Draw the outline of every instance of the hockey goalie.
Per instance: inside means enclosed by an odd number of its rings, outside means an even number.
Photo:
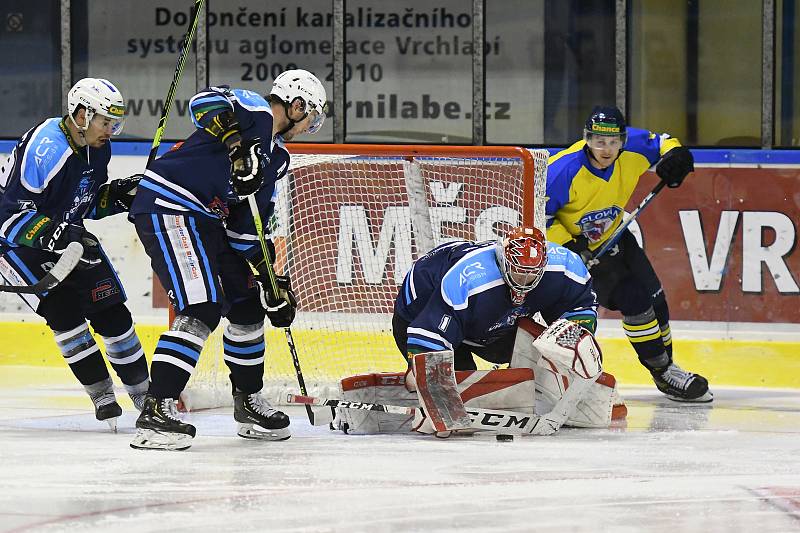
[[[453,432],[436,425],[435,413],[445,413],[446,426],[460,432],[490,431],[508,434],[550,435],[563,427],[606,428],[616,419],[624,419],[627,411],[617,391],[614,377],[602,371],[602,355],[594,336],[587,330],[572,321],[559,319],[546,328],[528,318],[521,318],[518,323],[510,367],[505,369],[453,371],[452,379],[443,375],[441,360],[452,362],[452,351],[418,355],[407,373],[388,373],[354,376],[341,380],[342,396],[347,401],[416,407],[414,416],[350,409],[338,409],[335,424],[339,429],[352,434],[390,433],[415,431],[447,438]],[[470,417],[466,423],[454,421],[461,408]],[[447,356],[425,366],[426,356],[442,354]],[[454,396],[447,391],[451,379]]]

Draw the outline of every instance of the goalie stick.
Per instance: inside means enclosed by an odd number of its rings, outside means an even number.
[[[5,292],[27,294],[35,294],[39,296],[55,287],[69,275],[76,266],[83,254],[83,246],[77,242],[71,242],[66,248],[59,259],[50,271],[40,280],[36,283],[32,285],[14,286],[16,285],[0,285],[0,292]]]
[[[541,416],[533,414],[501,410],[466,407],[465,408],[470,417],[469,429],[489,431],[510,435],[522,435],[533,434],[543,420]],[[373,411],[410,416],[418,414],[427,417],[428,415],[422,408],[349,401],[338,399],[323,398],[300,395],[288,394],[286,399],[288,404],[300,404],[349,409]],[[444,420],[436,420],[434,424],[438,422],[444,424]],[[446,429],[464,429],[460,427]]]

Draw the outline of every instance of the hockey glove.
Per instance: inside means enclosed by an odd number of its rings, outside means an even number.
[[[564,247],[579,255],[583,262],[586,264],[593,260],[593,254],[589,249],[589,245],[588,238],[582,234],[564,244]]]
[[[278,328],[284,328],[289,327],[295,318],[297,303],[296,298],[291,288],[290,280],[288,276],[275,276],[278,292],[277,296],[271,294],[270,284],[266,274],[259,275],[259,280],[262,286],[262,303],[272,326]]]
[[[247,139],[228,145],[227,141],[230,162],[231,160],[231,185],[235,194],[239,196],[248,196],[258,191],[263,182],[263,174],[261,168],[261,148],[259,139]]]
[[[83,246],[84,251],[77,268],[85,269],[92,268],[101,262],[101,257],[99,243],[97,237],[90,233],[82,226],[65,222],[58,224],[54,224],[41,236],[37,242],[37,247],[59,254],[63,253],[68,245],[72,242],[78,242]]]
[[[666,183],[668,187],[673,188],[679,187],[684,179],[690,172],[694,171],[694,160],[690,151],[686,147],[680,146],[671,150],[664,155],[656,166],[656,172],[662,181]]]
[[[108,211],[108,214],[113,214],[112,205],[123,211],[129,211],[135,196],[139,182],[142,177],[141,173],[132,176],[111,181],[101,186],[98,195],[98,211]]]

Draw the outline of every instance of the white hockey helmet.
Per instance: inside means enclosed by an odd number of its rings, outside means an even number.
[[[121,93],[109,80],[97,78],[85,78],[78,81],[70,90],[67,97],[69,114],[74,123],[73,115],[80,104],[86,109],[86,123],[84,127],[77,126],[84,131],[96,113],[116,121],[112,126],[112,134],[117,135],[122,132],[125,116],[125,103]]]
[[[285,105],[291,105],[298,97],[304,102],[306,114],[316,110],[317,114],[307,132],[314,134],[321,128],[324,121],[327,109],[327,95],[324,87],[318,78],[310,72],[302,69],[294,69],[283,72],[275,79],[270,94],[282,100]]]

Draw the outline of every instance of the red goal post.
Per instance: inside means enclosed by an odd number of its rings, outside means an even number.
[[[506,229],[524,222],[544,229],[544,215],[547,151],[505,146],[484,146],[288,144],[292,159],[289,175],[278,182],[275,215],[266,230],[277,245],[276,272],[289,275],[300,302],[292,329],[309,394],[330,396],[336,393],[340,378],[360,373],[403,370],[405,363],[391,336],[391,318],[393,303],[402,280],[413,261],[434,246],[452,239],[486,240],[498,238]],[[187,388],[189,404],[195,408],[229,403],[230,393],[221,340],[224,321],[207,343],[196,371]],[[286,391],[298,391],[289,352],[282,332],[266,326],[265,391],[272,400],[279,400]]]

